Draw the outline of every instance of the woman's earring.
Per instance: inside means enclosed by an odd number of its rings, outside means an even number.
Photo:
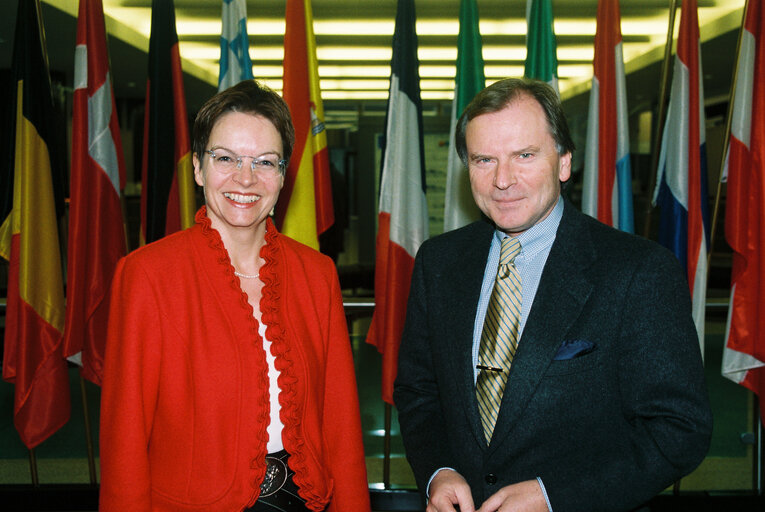
[[[269,214],[272,218],[275,214],[275,205],[271,210]]]

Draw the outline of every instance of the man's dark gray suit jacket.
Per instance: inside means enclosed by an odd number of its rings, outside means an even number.
[[[710,442],[712,421],[687,283],[676,257],[653,242],[617,231],[579,213],[568,200],[515,356],[491,443],[487,446],[481,426],[475,394],[471,354],[474,320],[494,226],[483,220],[424,242],[416,257],[394,393],[405,449],[421,492],[436,469],[450,466],[465,477],[471,488],[476,507],[503,486],[541,477],[554,511],[628,510],[637,507],[692,470],[703,460]]]

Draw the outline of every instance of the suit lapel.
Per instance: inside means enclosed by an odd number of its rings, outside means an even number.
[[[446,310],[452,313],[445,318],[446,323],[442,332],[447,333],[450,340],[448,344],[449,358],[452,365],[451,372],[459,381],[459,385],[455,386],[459,394],[454,401],[464,412],[477,441],[485,443],[474,390],[474,370],[472,358],[473,342],[473,329],[484,272],[494,230],[494,226],[484,222],[475,225],[475,231],[460,244],[451,248],[457,256],[447,268],[447,274],[440,278],[450,283],[440,296],[446,300],[453,301]]]
[[[509,376],[490,449],[495,449],[514,427],[556,353],[569,328],[579,315],[592,290],[592,286],[585,273],[595,258],[588,232],[581,223],[583,214],[575,210],[571,203],[566,202],[562,219],[541,277],[540,283],[529,314]]]

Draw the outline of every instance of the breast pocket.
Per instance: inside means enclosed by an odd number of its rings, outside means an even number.
[[[588,353],[571,359],[553,360],[549,366],[546,375],[550,376],[567,375],[576,373],[592,371],[601,367],[603,360],[602,351],[597,350]]]

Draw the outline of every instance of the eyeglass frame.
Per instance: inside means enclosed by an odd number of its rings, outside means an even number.
[[[234,157],[236,157],[236,169],[241,170],[243,163],[243,158],[251,158],[250,171],[253,172],[253,171],[257,172],[256,163],[265,161],[267,159],[248,155],[239,155],[228,149],[223,147],[215,147],[211,149],[202,151],[207,154],[209,154],[212,159],[212,165],[215,166],[215,151],[222,150],[229,153]],[[280,158],[277,163],[278,174],[282,176],[286,175],[287,160]]]

